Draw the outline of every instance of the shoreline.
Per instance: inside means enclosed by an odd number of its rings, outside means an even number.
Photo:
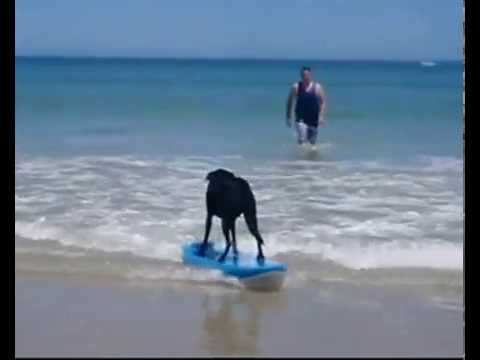
[[[463,310],[455,304],[448,306],[437,306],[411,289],[368,286],[356,286],[352,284],[326,283],[319,287],[285,288],[278,292],[260,293],[213,283],[205,287],[183,282],[173,283],[149,281],[118,281],[107,279],[45,274],[16,274],[15,287],[15,356],[298,356],[460,356],[464,353],[463,330]]]

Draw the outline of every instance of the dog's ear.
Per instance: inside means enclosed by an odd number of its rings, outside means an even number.
[[[205,179],[207,181],[214,181],[218,176],[218,170],[214,171],[212,171],[208,173]]]

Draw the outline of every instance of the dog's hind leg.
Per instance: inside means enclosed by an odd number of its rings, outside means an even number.
[[[199,251],[199,255],[204,256],[207,248],[209,235],[210,233],[212,222],[212,216],[211,214],[207,214],[206,220],[205,231],[204,239],[201,246]]]
[[[234,259],[237,259],[238,257],[238,251],[236,241],[235,224],[235,220],[233,220],[231,224],[231,228],[232,240],[233,247]]]
[[[229,231],[231,227],[231,221],[224,219],[222,219],[222,227],[223,233],[225,237],[226,243],[226,247],[224,252],[219,259],[220,262],[223,262],[225,259],[226,255],[227,255],[231,245],[229,234]]]
[[[258,254],[257,257],[258,260],[262,260],[264,259],[264,255],[261,247],[264,243],[264,242],[258,230],[256,215],[254,212],[244,213],[244,217],[248,228],[251,233],[255,238],[257,241]]]

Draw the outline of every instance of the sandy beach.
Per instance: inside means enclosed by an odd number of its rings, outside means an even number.
[[[202,287],[185,284],[145,282],[140,283],[64,276],[42,276],[17,273],[15,288],[15,356],[174,356],[398,356],[461,356],[464,350],[463,335],[463,309],[457,299],[435,301],[436,297],[427,297],[410,288],[371,287],[326,283],[318,288],[285,288],[279,292],[259,293],[233,286],[211,285]]]

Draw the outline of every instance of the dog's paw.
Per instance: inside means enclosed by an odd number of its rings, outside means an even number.
[[[223,263],[225,260],[225,256],[221,256],[218,260],[218,262]]]
[[[198,252],[197,251],[198,256],[205,257],[207,248],[207,246],[200,246]]]
[[[265,260],[265,258],[263,254],[259,254],[258,256],[257,254],[257,259],[258,263],[263,264]]]
[[[238,263],[239,257],[238,253],[239,252],[233,254],[233,261],[236,265]]]

